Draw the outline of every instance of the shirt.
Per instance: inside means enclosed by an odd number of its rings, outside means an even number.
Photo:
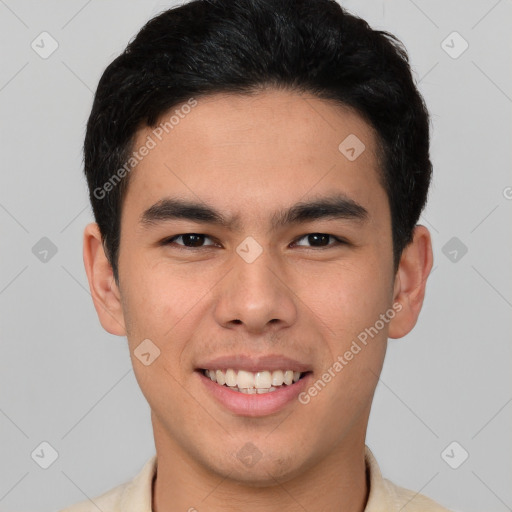
[[[152,512],[152,486],[157,467],[157,455],[155,454],[147,461],[138,475],[130,481],[120,485],[93,499],[80,502],[58,512],[98,512],[98,508],[103,512]],[[368,500],[364,512],[451,512],[429,498],[413,491],[397,486],[390,481],[382,477],[380,469],[375,458],[369,448],[365,445],[365,463],[370,485]]]

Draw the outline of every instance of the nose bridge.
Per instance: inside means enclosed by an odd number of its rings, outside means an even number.
[[[291,325],[296,319],[296,305],[292,293],[283,282],[284,273],[279,271],[280,267],[272,257],[271,251],[265,249],[249,236],[237,248],[232,260],[232,270],[222,282],[219,288],[215,310],[215,315],[219,324],[225,327],[241,324],[240,328],[255,332],[259,332],[270,329],[278,329],[282,327]]]

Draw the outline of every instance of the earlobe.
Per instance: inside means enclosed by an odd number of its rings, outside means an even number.
[[[417,225],[414,230],[412,242],[403,250],[394,285],[394,303],[401,303],[401,311],[390,321],[388,336],[392,338],[399,338],[404,336],[412,330],[416,323],[422,307],[426,288],[426,282],[432,268],[433,260],[432,247],[430,234],[427,228],[421,225]]]
[[[125,325],[120,296],[120,292],[114,279],[112,268],[105,253],[99,228],[95,222],[87,225],[84,231],[83,244],[83,256],[85,268],[94,305],[98,315],[101,324],[105,330],[112,334],[120,336],[126,335]]]

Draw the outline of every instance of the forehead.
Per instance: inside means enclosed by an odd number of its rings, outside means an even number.
[[[253,95],[218,94],[199,98],[187,103],[193,107],[184,108],[178,105],[162,116],[156,127],[144,127],[138,131],[133,149],[138,152],[145,145],[151,148],[130,174],[129,185],[123,208],[141,211],[167,195],[184,197],[216,205],[220,208],[242,210],[261,216],[267,207],[271,210],[308,197],[337,192],[368,205],[382,199],[384,192],[380,184],[376,136],[371,126],[352,110],[331,101],[319,99],[313,96],[286,91],[267,90]]]

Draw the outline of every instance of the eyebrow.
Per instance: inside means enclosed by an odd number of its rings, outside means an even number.
[[[332,196],[325,197],[306,202],[299,202],[289,208],[274,212],[271,218],[271,229],[276,230],[281,227],[299,224],[322,219],[340,219],[358,222],[366,221],[369,216],[368,210],[352,199],[340,194]],[[150,227],[171,220],[187,220],[198,223],[217,225],[233,231],[242,231],[239,216],[227,217],[219,211],[203,203],[168,197],[162,199],[144,211],[140,218],[140,224],[144,227]]]

